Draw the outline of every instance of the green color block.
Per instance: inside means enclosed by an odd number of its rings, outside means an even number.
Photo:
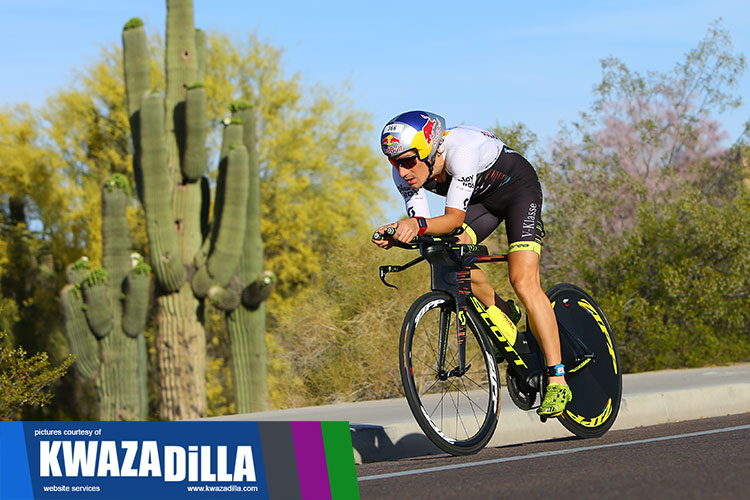
[[[323,421],[321,425],[332,500],[360,499],[350,430],[348,422],[334,421]]]

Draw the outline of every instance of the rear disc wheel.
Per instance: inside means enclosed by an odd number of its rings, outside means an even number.
[[[557,284],[547,292],[557,318],[560,331],[563,362],[567,366],[566,380],[571,389],[573,398],[567,405],[559,420],[566,428],[579,437],[599,437],[609,430],[616,418],[619,410],[622,392],[622,376],[617,348],[613,334],[604,314],[591,296],[577,286],[569,284]],[[577,369],[575,360],[581,350],[564,330],[574,333],[593,356],[593,360],[589,361]]]

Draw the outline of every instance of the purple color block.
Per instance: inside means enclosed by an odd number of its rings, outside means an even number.
[[[299,477],[300,489],[302,500],[331,500],[331,493],[326,462],[325,451],[321,427],[321,422],[291,422],[292,433]]]

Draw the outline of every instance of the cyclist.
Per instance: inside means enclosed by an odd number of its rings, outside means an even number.
[[[572,396],[564,376],[557,323],[549,300],[540,285],[540,262],[541,242],[544,232],[541,216],[542,190],[536,173],[528,161],[489,132],[476,127],[463,125],[447,129],[441,116],[426,111],[410,111],[396,116],[385,125],[381,134],[381,148],[393,167],[393,179],[405,202],[408,218],[377,228],[381,234],[389,227],[394,227],[396,231],[392,239],[372,240],[381,248],[390,248],[395,240],[408,243],[418,235],[442,235],[462,226],[466,229],[459,237],[461,243],[479,243],[492,233],[504,219],[509,243],[508,262],[510,284],[526,309],[532,331],[542,348],[547,366],[548,385],[545,397],[537,412],[540,416],[553,417],[560,416]],[[488,309],[488,314],[512,345],[516,336],[516,325],[508,318],[517,314],[506,302],[499,298],[482,271],[476,267],[471,274],[472,292]],[[444,216],[431,217],[425,190],[446,197]]]

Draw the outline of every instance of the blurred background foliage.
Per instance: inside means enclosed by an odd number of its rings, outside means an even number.
[[[747,137],[727,138],[718,119],[722,112],[739,104],[734,84],[745,69],[745,56],[735,53],[727,33],[715,22],[698,45],[669,71],[638,74],[613,57],[602,61],[602,81],[593,88],[592,106],[545,144],[522,123],[494,124],[495,134],[532,161],[539,173],[545,194],[544,217],[546,232],[542,278],[546,287],[560,281],[578,283],[597,297],[615,332],[626,372],[750,361],[750,150]],[[267,337],[271,407],[280,408],[401,396],[396,349],[402,318],[412,300],[430,288],[426,263],[391,277],[400,290],[383,287],[377,275],[379,265],[404,263],[415,256],[397,248],[384,253],[369,242],[372,229],[386,221],[384,211],[396,200],[387,164],[371,146],[379,133],[349,95],[350,89],[315,87],[284,71],[282,51],[250,34],[244,42],[220,33],[210,33],[206,87],[210,117],[220,117],[239,96],[251,96],[258,112],[265,261],[280,279],[268,306]],[[120,47],[110,46],[38,110],[25,105],[0,109],[0,329],[7,332],[4,347],[49,355],[54,380],[45,380],[54,398],[50,404],[30,403],[10,417],[32,419],[91,419],[96,414],[93,390],[71,370],[63,377],[70,350],[63,334],[57,295],[65,282],[65,265],[86,254],[96,267],[101,259],[99,188],[108,175],[121,172],[132,180],[132,147],[125,106]],[[206,306],[209,416],[233,413],[228,337],[220,315]],[[134,249],[149,258],[142,210],[134,199],[128,210]],[[486,269],[501,296],[512,296],[503,265]],[[222,118],[210,124],[212,171],[215,178]],[[507,245],[502,228],[486,242],[492,252],[503,252]],[[162,53],[162,40],[156,35],[150,40],[153,55]],[[153,58],[152,82],[162,73],[158,54]],[[150,323],[146,333],[153,357],[154,326]]]

